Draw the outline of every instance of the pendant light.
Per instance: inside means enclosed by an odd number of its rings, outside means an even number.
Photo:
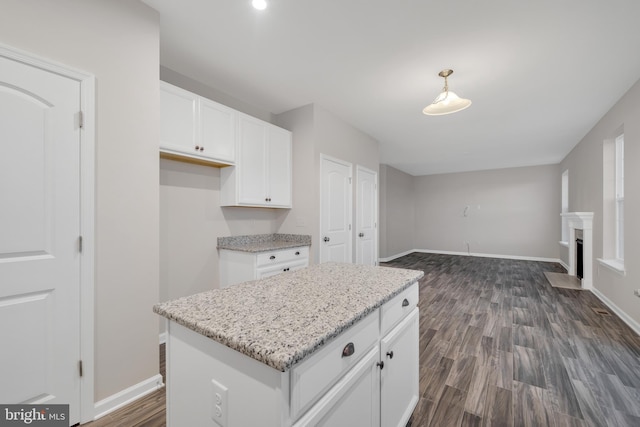
[[[467,99],[461,98],[456,94],[448,89],[447,77],[454,72],[450,69],[446,69],[441,71],[438,75],[446,80],[442,91],[431,104],[423,109],[423,113],[426,115],[443,115],[452,113],[463,110],[469,107],[472,102]]]

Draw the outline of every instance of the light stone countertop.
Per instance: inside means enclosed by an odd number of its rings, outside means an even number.
[[[154,312],[278,370],[286,371],[415,282],[424,275],[423,271],[336,263],[324,263],[293,272],[288,272],[260,280],[247,282],[222,289],[217,289],[155,305]]]
[[[237,236],[221,237],[217,239],[217,248],[238,251],[256,253],[311,245],[311,235],[282,234],[275,233],[273,234],[265,234]]]

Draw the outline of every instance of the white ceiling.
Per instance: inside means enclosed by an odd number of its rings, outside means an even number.
[[[414,175],[419,175],[558,163],[640,77],[640,0],[546,0],[528,1],[506,0],[270,0],[267,11],[255,11],[248,0],[142,0],[160,12],[161,34],[160,43],[161,65],[274,114],[312,103],[327,109],[380,142],[380,161]],[[470,108],[448,116],[424,116],[421,110],[439,94],[444,80],[436,75],[446,67],[456,71],[449,79],[450,89],[474,102]]]

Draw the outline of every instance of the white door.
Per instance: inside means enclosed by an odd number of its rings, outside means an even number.
[[[377,265],[377,212],[378,210],[377,173],[373,171],[358,165],[356,173],[356,231],[357,235],[356,240],[356,263],[368,265]]]
[[[330,261],[352,263],[352,251],[351,247],[352,237],[352,164],[323,155],[321,155],[321,182],[320,255],[320,263]]]
[[[79,422],[80,382],[78,363],[80,359],[80,257],[78,244],[80,225],[80,135],[78,116],[80,109],[80,82],[0,56],[0,326],[0,403],[70,404],[70,425]]]

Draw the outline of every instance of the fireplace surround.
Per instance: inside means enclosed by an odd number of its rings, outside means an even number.
[[[568,265],[569,265],[568,274],[572,276],[576,276],[577,270],[577,259],[576,240],[581,233],[582,245],[582,270],[581,287],[584,289],[592,289],[593,281],[592,277],[593,273],[592,265],[593,261],[593,212],[569,212],[561,215],[567,219],[569,229],[568,250],[569,248]]]

